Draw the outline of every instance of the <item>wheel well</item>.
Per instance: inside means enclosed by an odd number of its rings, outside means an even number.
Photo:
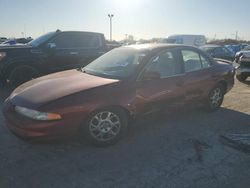
[[[124,112],[128,119],[128,121],[132,120],[132,116],[129,110],[124,107],[123,107],[119,105],[114,105],[110,106],[106,106],[105,108],[111,108],[120,110]]]
[[[127,118],[128,122],[130,122],[134,119],[133,116],[129,110],[122,106],[118,105],[112,105],[108,106],[104,106],[100,108],[98,108],[94,110],[89,114],[91,114],[99,110],[105,109],[108,108],[120,110],[124,112]]]
[[[12,71],[18,67],[29,67],[34,69],[38,71],[39,70],[35,67],[29,64],[29,63],[20,62],[16,63],[18,62],[11,64],[7,67],[6,68],[4,72],[5,72],[4,76],[7,80],[8,79]]]
[[[227,89],[228,85],[227,87],[227,82],[224,80],[222,80],[217,83],[221,85],[222,85],[224,90],[224,93],[226,93]]]

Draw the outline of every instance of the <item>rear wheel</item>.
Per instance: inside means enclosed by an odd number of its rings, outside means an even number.
[[[247,78],[247,76],[240,74],[241,75],[236,75],[236,77],[240,82],[241,80],[241,82],[246,80]]]
[[[211,111],[209,112],[215,111],[219,109],[222,103],[224,98],[225,90],[223,86],[224,85],[219,84],[213,88],[209,93],[206,103],[205,107],[207,111]]]
[[[9,82],[11,86],[12,87],[16,87],[20,85],[25,82],[26,82],[35,78],[39,75],[37,70],[34,68],[33,67],[24,65],[25,66],[20,66],[15,68],[15,69],[11,71],[9,78]]]
[[[126,115],[123,110],[110,108],[105,109],[99,110],[93,113],[92,114],[83,129],[83,132],[86,138],[92,143],[98,146],[106,146],[115,143],[123,136],[127,129],[127,119]]]

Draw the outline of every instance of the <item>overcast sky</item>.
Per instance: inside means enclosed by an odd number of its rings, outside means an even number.
[[[173,34],[203,34],[210,38],[234,38],[237,30],[240,38],[250,40],[249,8],[250,4],[250,0],[239,0],[235,1],[229,0],[0,0],[0,36],[13,37],[20,37],[23,35],[37,37],[44,33],[58,29],[67,30],[95,31],[104,33],[106,38],[109,38],[109,22],[108,13],[114,14],[113,23],[113,39],[120,40],[125,38],[125,34],[131,34],[137,39],[143,38],[147,39],[155,37],[164,37]]]

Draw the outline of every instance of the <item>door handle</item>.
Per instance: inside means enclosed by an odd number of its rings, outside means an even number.
[[[70,52],[70,55],[78,55],[80,53],[78,52]]]

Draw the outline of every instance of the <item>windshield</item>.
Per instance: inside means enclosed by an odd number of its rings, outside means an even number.
[[[36,47],[43,43],[49,39],[53,36],[54,36],[56,32],[50,32],[37,38],[29,42],[28,44],[32,46]]]
[[[111,78],[116,79],[122,79],[127,78],[133,74],[136,70],[138,66],[142,61],[143,57],[147,54],[144,52],[140,52],[137,50],[132,48],[124,47],[125,48],[121,48],[115,49],[111,51],[100,57],[88,65],[82,70],[86,72],[86,73],[93,74],[98,76]]]

